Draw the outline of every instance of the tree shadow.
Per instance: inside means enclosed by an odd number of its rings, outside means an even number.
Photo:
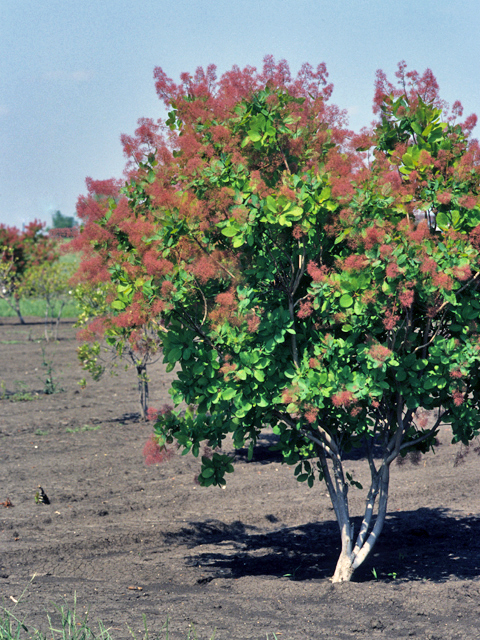
[[[247,462],[253,462],[262,464],[273,463],[283,463],[284,459],[281,451],[272,450],[272,447],[279,443],[279,436],[273,433],[263,432],[260,436],[253,450],[252,460],[248,460],[248,448],[246,447],[234,450],[235,459]],[[354,447],[348,452],[344,453],[343,459],[351,461],[356,460],[361,460],[367,458],[367,450],[364,445],[359,447]],[[375,458],[382,459],[382,449],[380,445],[375,445],[373,453]]]
[[[185,559],[189,566],[201,566],[203,574],[210,573],[208,580],[218,577],[238,578],[246,576],[258,576],[287,577],[293,580],[325,580],[333,575],[340,548],[340,537],[337,523],[333,520],[294,527],[287,527],[264,533],[257,527],[247,526],[239,521],[227,525],[218,520],[208,520],[201,522],[191,522],[179,531],[168,533],[164,542],[185,545],[193,551]],[[445,509],[422,509],[389,514],[382,533],[371,555],[355,573],[355,582],[378,580],[425,580],[441,582],[453,577],[470,579],[480,576],[480,518],[472,516],[458,518]],[[361,519],[353,518],[357,532]],[[208,545],[208,549],[194,551],[201,545]]]

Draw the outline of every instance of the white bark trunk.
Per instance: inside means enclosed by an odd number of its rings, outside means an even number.
[[[351,580],[354,570],[351,557],[350,555],[345,553],[342,551],[337,562],[335,572],[332,578],[332,582],[335,583],[349,582]]]
[[[389,464],[384,464],[378,477],[379,493],[378,512],[372,530],[368,533],[374,505],[378,489],[377,481],[373,482],[366,504],[365,516],[355,545],[353,547],[353,526],[347,521],[339,522],[341,530],[342,546],[341,551],[332,580],[333,583],[347,582],[351,580],[354,572],[365,560],[372,550],[383,528],[385,520],[387,506],[389,482]],[[348,517],[348,506],[346,492],[341,496],[334,496],[337,503],[336,513]]]

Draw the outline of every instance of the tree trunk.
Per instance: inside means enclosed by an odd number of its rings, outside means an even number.
[[[19,299],[15,298],[14,297],[15,303],[12,305],[10,305],[14,310],[16,313],[21,324],[24,325],[26,324],[20,310],[20,303]]]
[[[149,395],[148,380],[145,365],[136,365],[137,373],[138,384],[139,398],[139,403],[141,416],[144,421],[147,420],[148,404]]]
[[[389,461],[384,460],[380,468],[372,476],[372,482],[367,496],[363,521],[354,544],[354,528],[349,519],[348,512],[348,493],[344,487],[341,492],[334,490],[332,501],[340,528],[342,543],[342,547],[332,579],[332,583],[349,582],[355,571],[365,560],[371,552],[384,526],[387,507],[389,483]],[[377,514],[372,525],[373,512],[377,496],[379,496]]]
[[[351,580],[354,570],[351,555],[347,554],[342,551],[337,562],[335,572],[332,578],[333,583],[349,582]]]
[[[60,308],[58,313],[54,319],[52,315],[52,325],[55,321],[54,334],[54,339],[58,341],[58,331],[64,306],[65,306],[66,302],[67,301],[61,300],[60,303]]]
[[[48,343],[49,342],[48,327],[48,322],[49,308],[47,304],[46,306],[45,315],[45,319],[44,323],[45,325],[44,329],[45,339]]]

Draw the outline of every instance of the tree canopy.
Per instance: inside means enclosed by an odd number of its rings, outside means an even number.
[[[43,231],[45,225],[39,221],[35,220],[27,225],[22,231],[16,228],[0,224],[0,298],[4,299],[11,308],[16,312],[21,323],[25,323],[20,311],[18,291],[21,286],[29,269],[53,261],[59,257],[53,240],[44,235]]]
[[[88,181],[88,195],[80,199],[78,209],[90,253],[82,268],[115,283],[112,324],[133,335],[147,321],[157,324],[168,369],[181,365],[172,389],[173,404],[187,403],[188,411],[162,411],[155,428],[162,447],[174,440],[197,456],[203,441],[216,448],[231,434],[235,447],[249,446],[250,455],[263,428],[272,428],[279,438],[276,446],[301,482],[325,480],[339,525],[343,546],[333,580],[346,581],[369,554],[382,528],[387,508],[390,463],[400,454],[432,448],[440,423],[450,423],[454,441],[469,442],[478,432],[480,401],[480,295],[478,289],[480,266],[479,146],[469,138],[476,118],[458,122],[463,112],[459,102],[448,113],[432,72],[410,72],[400,63],[395,87],[381,71],[377,74],[375,98],[376,127],[356,134],[348,130],[345,112],[329,102],[332,91],[325,65],[305,65],[293,78],[286,62],[267,57],[262,71],[234,68],[217,79],[214,67],[183,75],[178,86],[160,69],[155,70],[157,92],[170,110],[166,123],[142,119],[134,136],[122,136],[128,163],[126,184]],[[361,529],[354,533],[348,510],[348,490],[358,484],[344,469],[343,458],[354,447],[366,458],[371,474]],[[199,481],[204,486],[225,484],[225,474],[233,471],[232,458],[219,452],[203,459]]]

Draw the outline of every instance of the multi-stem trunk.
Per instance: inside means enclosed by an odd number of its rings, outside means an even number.
[[[355,571],[365,560],[372,550],[384,526],[388,497],[390,464],[398,452],[398,445],[393,452],[387,446],[380,466],[376,468],[373,458],[373,452],[369,449],[368,458],[371,475],[371,481],[365,504],[365,508],[362,522],[356,538],[353,524],[350,519],[348,497],[349,484],[344,473],[340,448],[333,438],[323,432],[322,445],[318,448],[318,452],[323,474],[330,496],[340,530],[341,542],[341,550],[332,582],[345,582],[350,581]],[[374,514],[376,505],[376,517]],[[403,431],[403,426],[399,428]]]
[[[334,575],[332,579],[333,582],[345,582],[350,581],[356,569],[361,565],[371,552],[384,526],[387,507],[389,480],[389,464],[384,461],[371,485],[367,497],[363,520],[356,538],[353,525],[350,521],[348,515],[348,504],[347,497],[337,496],[333,498],[338,504],[338,513],[337,517],[341,535],[342,544]],[[372,519],[377,496],[378,498],[378,506],[375,521],[372,527]]]
[[[383,412],[384,417],[375,427],[377,441],[381,447],[381,462],[376,464],[373,453],[374,436],[366,440],[368,462],[370,469],[370,486],[366,499],[363,519],[356,537],[353,525],[350,520],[348,501],[349,484],[345,478],[340,445],[326,430],[319,428],[316,436],[311,438],[316,444],[322,470],[339,526],[341,537],[341,550],[332,582],[349,582],[355,571],[365,560],[371,552],[384,526],[387,508],[391,464],[403,449],[409,448],[434,436],[445,414],[440,409],[433,425],[428,431],[420,432],[417,438],[403,443],[405,431],[412,425],[413,413],[411,409],[405,409],[402,395],[398,393],[389,410]]]

